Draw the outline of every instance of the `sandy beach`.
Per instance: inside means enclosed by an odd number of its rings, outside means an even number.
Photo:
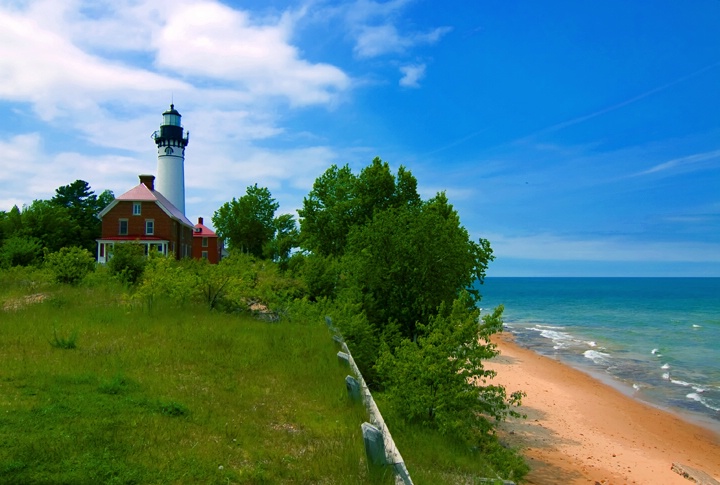
[[[515,344],[510,334],[504,333],[493,339],[501,351],[501,356],[489,362],[488,367],[497,370],[499,376],[492,382],[504,385],[508,392],[522,390],[527,393],[520,411],[528,415],[526,420],[513,419],[499,426],[503,441],[520,448],[532,470],[525,482],[533,484],[671,484],[686,485],[694,483],[670,470],[674,462],[701,470],[715,479],[720,479],[720,435],[672,414],[645,404],[575,369]]]

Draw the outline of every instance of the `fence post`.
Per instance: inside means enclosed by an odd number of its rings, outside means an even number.
[[[366,454],[370,463],[374,465],[384,466],[388,464],[386,458],[383,434],[379,429],[369,423],[365,422],[361,426],[364,442]]]

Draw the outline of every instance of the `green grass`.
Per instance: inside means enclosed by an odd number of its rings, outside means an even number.
[[[441,434],[438,430],[415,424],[406,423],[388,407],[384,405],[382,393],[375,393],[374,397],[382,410],[383,416],[395,442],[409,470],[415,484],[471,484],[488,483],[480,479],[497,479],[498,484],[503,482],[500,478],[520,482],[529,470],[522,457],[512,450],[503,447],[494,436],[489,436],[480,448],[472,449],[456,438]]]
[[[58,285],[40,270],[0,271],[0,484],[71,484],[320,483],[325,484],[394,483],[388,469],[375,470],[367,468],[360,424],[367,419],[362,406],[349,402],[343,381],[349,370],[338,365],[336,349],[322,317],[327,309],[305,305],[294,306],[292,318],[276,323],[261,322],[250,317],[211,312],[202,304],[181,306],[155,301],[150,309],[128,295],[129,289],[98,270],[77,287]],[[517,480],[527,471],[520,457],[491,439],[480,449],[471,450],[460,441],[421,426],[409,424],[384,404],[381,393],[376,398],[415,484],[479,483],[479,478],[502,476]]]
[[[366,466],[360,426],[365,419],[363,407],[349,403],[343,382],[348,370],[339,367],[334,347],[324,322],[267,324],[252,319],[210,312],[202,308],[155,305],[152,313],[124,304],[120,289],[52,286],[45,301],[0,313],[0,483],[365,483],[375,481],[390,483],[389,477],[370,476]],[[0,304],[22,295],[17,291],[0,291]]]

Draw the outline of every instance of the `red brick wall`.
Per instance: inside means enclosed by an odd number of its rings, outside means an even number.
[[[171,218],[154,202],[149,201],[141,202],[141,215],[133,215],[133,201],[120,201],[102,218],[102,238],[108,238],[120,236],[119,231],[119,219],[128,219],[128,232],[126,237],[141,239],[145,238],[145,219],[154,219],[154,233],[151,237],[167,240],[171,242],[170,247],[178,259],[184,256],[183,248],[187,248],[187,255],[191,254],[193,235],[192,229],[181,224]]]
[[[207,237],[208,243],[207,247],[202,247],[203,236],[197,236],[193,237],[193,258],[198,259],[202,259],[202,251],[208,251],[208,261],[212,264],[216,264],[219,262],[220,252],[218,246],[219,237]]]

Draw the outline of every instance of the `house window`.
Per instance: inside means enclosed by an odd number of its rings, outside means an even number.
[[[153,235],[154,233],[154,220],[150,219],[146,219],[145,222],[145,234],[148,235]]]
[[[208,247],[208,239],[207,237],[203,237],[202,240],[202,247]]]
[[[118,234],[122,236],[127,235],[128,235],[128,220],[126,219],[119,219],[119,230]]]
[[[141,202],[133,202],[133,215],[141,215]]]
[[[202,251],[201,253],[202,259],[208,259],[208,251]]]

